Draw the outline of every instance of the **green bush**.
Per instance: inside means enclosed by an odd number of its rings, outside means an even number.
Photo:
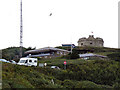
[[[77,59],[75,60],[67,60],[67,69],[65,70],[64,71],[61,67],[61,70],[55,69],[51,69],[50,66],[45,68],[37,67],[31,67],[16,65],[7,63],[3,63],[3,69],[2,73],[3,83],[3,88],[18,88],[16,87],[23,88],[100,88],[110,88],[114,87],[115,88],[119,87],[120,77],[119,78],[120,72],[120,67],[119,69],[120,62],[115,61],[111,60],[93,60],[81,61],[81,59]],[[59,65],[59,66],[63,67],[63,63],[64,59],[53,59],[53,62],[51,59],[51,66],[52,64],[53,66],[55,61],[57,63],[55,65]],[[54,80],[54,84],[50,81],[53,79]],[[50,60],[45,60],[48,61]]]
[[[2,88],[11,88],[10,84],[13,82],[7,80],[3,80],[2,83]]]
[[[90,81],[81,81],[77,83],[75,87],[76,88],[100,88],[100,86]]]
[[[116,88],[120,88],[120,83],[116,82],[117,83],[113,84],[113,87]]]
[[[110,59],[118,61],[120,61],[120,52],[116,53],[109,54],[107,55]]]
[[[102,88],[114,88],[112,86],[106,85],[99,85],[101,89]]]
[[[70,80],[64,80],[62,83],[62,85],[66,88],[74,88],[75,86],[74,82]]]

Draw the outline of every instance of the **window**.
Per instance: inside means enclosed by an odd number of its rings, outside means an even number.
[[[80,44],[83,45],[83,43]]]
[[[20,63],[25,63],[25,60],[21,60]]]
[[[36,60],[33,62],[38,62]]]
[[[29,62],[32,62],[32,60],[29,60]]]
[[[91,42],[90,44],[92,44]]]

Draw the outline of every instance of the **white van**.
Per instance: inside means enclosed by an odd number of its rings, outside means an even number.
[[[21,58],[19,62],[16,64],[20,65],[33,66],[37,66],[37,58]]]

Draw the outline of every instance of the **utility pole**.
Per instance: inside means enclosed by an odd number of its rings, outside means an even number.
[[[22,13],[22,0],[21,0],[20,5],[20,57],[22,57],[23,42],[22,40],[23,38],[23,26]]]

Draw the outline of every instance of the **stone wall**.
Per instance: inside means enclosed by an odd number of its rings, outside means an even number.
[[[78,42],[78,46],[88,46],[99,47],[103,47],[104,45],[103,46],[104,42],[102,38],[97,38],[99,37],[95,38],[94,37],[93,35],[89,35],[89,37],[87,38],[84,37],[79,39]]]

